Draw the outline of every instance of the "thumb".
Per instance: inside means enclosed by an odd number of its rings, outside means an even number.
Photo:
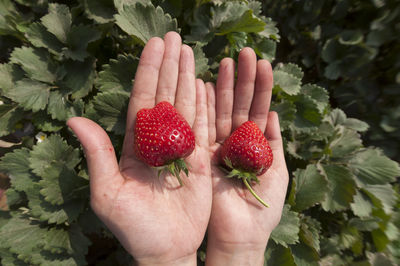
[[[281,132],[280,127],[279,118],[277,113],[273,111],[272,111],[268,113],[267,125],[265,134],[268,141],[271,147],[273,154],[274,158],[274,162],[276,163],[278,167],[282,167],[286,168],[286,166],[283,148],[283,144]]]
[[[113,194],[116,192],[124,180],[120,173],[116,156],[110,139],[105,131],[96,123],[86,118],[80,117],[73,117],[68,120],[67,124],[75,134],[83,147],[89,169],[92,203],[101,197],[106,198],[113,198]]]

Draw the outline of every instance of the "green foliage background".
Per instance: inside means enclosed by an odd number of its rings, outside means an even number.
[[[400,5],[398,1],[353,1],[349,0],[303,1],[263,1],[101,0],[51,1],[0,0],[0,136],[2,140],[18,144],[1,148],[0,172],[7,174],[11,183],[6,192],[8,208],[0,211],[0,256],[2,265],[126,265],[132,260],[90,209],[87,168],[81,147],[64,122],[71,116],[87,116],[107,129],[117,152],[121,150],[127,104],[138,61],[143,45],[153,36],[162,36],[171,29],[180,32],[185,42],[193,47],[196,59],[196,74],[206,80],[215,80],[219,61],[228,55],[236,59],[241,47],[253,47],[258,56],[272,61],[274,68],[273,110],[279,112],[285,144],[285,149],[291,180],[280,225],[273,231],[265,255],[267,265],[394,265],[400,263],[400,202],[398,180],[400,169],[398,163],[388,158],[399,159],[399,71],[399,19]],[[202,245],[198,252],[199,263],[204,262],[205,249]]]

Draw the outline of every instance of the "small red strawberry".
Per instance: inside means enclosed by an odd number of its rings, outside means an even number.
[[[230,171],[227,177],[233,177],[235,176],[243,180],[245,185],[257,200],[261,202],[264,206],[269,207],[253,190],[249,184],[252,181],[260,182],[257,177],[265,173],[272,164],[273,158],[272,150],[265,136],[253,121],[247,121],[235,130],[224,142],[222,146],[220,155],[224,163],[230,170]]]
[[[141,109],[137,114],[137,118],[134,131],[135,135],[134,147],[137,157],[149,165],[159,169],[158,175],[164,170],[167,170],[177,178],[181,186],[182,182],[179,176],[181,169],[188,175],[188,170],[183,159],[188,156],[193,152],[195,145],[195,137],[191,128],[182,115],[178,113],[176,109],[169,103],[164,101],[157,104],[154,108],[148,109]]]

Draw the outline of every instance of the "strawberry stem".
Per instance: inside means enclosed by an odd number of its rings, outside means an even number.
[[[248,183],[246,178],[244,176],[242,179],[245,185],[252,195],[262,204],[266,207],[269,208],[269,205],[258,196],[251,187],[249,183]]]
[[[189,171],[185,162],[182,158],[175,160],[165,165],[157,167],[154,167],[157,171],[158,178],[163,172],[167,172],[176,177],[181,187],[184,185],[180,176],[181,171],[182,171],[187,175],[185,176],[189,177]]]

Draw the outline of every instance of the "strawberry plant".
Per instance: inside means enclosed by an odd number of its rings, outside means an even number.
[[[399,102],[399,63],[400,46],[397,37],[400,33],[400,29],[396,26],[400,21],[400,2],[395,0],[381,1],[333,0],[311,1],[264,1],[263,6],[264,11],[278,22],[282,37],[281,45],[277,57],[281,60],[295,62],[305,70],[305,78],[311,82],[320,84],[328,90],[332,96],[331,102],[344,110],[347,114],[367,122],[371,128],[362,136],[367,144],[381,147],[390,158],[400,161],[400,131],[398,102]]]
[[[0,256],[2,265],[128,265],[131,259],[91,210],[89,204],[88,170],[79,142],[65,124],[68,117],[85,116],[99,123],[108,133],[119,157],[121,151],[130,91],[143,45],[153,36],[162,36],[170,30],[179,32],[185,42],[193,48],[196,61],[196,75],[205,80],[215,80],[219,61],[228,56],[235,58],[242,47],[251,46],[259,58],[269,59],[274,67],[274,81],[272,109],[278,112],[285,146],[286,158],[291,176],[286,202],[280,223],[271,235],[265,255],[267,265],[308,265],[329,264],[394,265],[400,263],[399,242],[400,217],[396,211],[400,204],[397,179],[400,175],[399,164],[387,157],[379,148],[364,145],[361,136],[372,134],[367,123],[349,116],[339,108],[324,86],[331,87],[324,79],[315,79],[311,84],[307,59],[320,57],[311,55],[300,62],[294,54],[286,53],[287,40],[298,40],[285,27],[298,24],[285,22],[283,15],[260,1],[101,0],[48,1],[0,0],[0,170],[2,198],[7,200],[0,212]],[[351,63],[343,59],[361,53],[360,60],[370,59],[369,49],[359,41],[362,35],[345,32],[339,28],[324,45],[324,71],[332,81],[340,78],[343,86],[352,74]],[[385,1],[371,1],[380,6],[383,18],[376,21],[377,31],[369,37],[376,42],[387,28],[378,26],[396,18],[395,7],[385,16]],[[303,9],[308,14],[322,14],[316,4],[306,0]],[[393,133],[391,127],[396,115],[386,110],[388,117],[382,122],[383,128]],[[340,10],[346,10],[348,1],[341,1],[335,9],[339,14],[336,18],[340,23]],[[396,66],[382,63],[389,77]],[[205,245],[199,249],[199,263],[203,262]],[[361,75],[356,79],[361,84],[370,82]],[[298,50],[308,42],[293,43]],[[313,19],[311,15],[302,15],[303,19]],[[318,36],[317,27],[312,33]],[[364,65],[359,63],[361,74]],[[361,3],[356,7],[363,11]],[[302,67],[290,61],[297,61]]]

